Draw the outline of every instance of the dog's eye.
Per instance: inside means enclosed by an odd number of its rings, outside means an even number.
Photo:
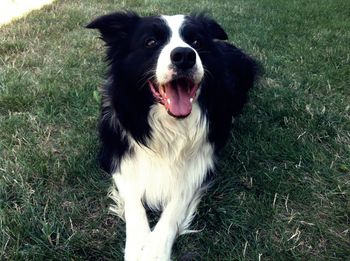
[[[147,48],[151,48],[156,46],[158,45],[158,41],[157,40],[153,38],[150,38],[145,41],[145,45]]]

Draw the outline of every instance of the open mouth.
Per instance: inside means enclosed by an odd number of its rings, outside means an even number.
[[[153,95],[156,99],[158,101],[164,105],[169,114],[175,117],[186,117],[191,113],[192,109],[192,103],[198,89],[199,85],[194,83],[191,79],[185,78],[178,78],[164,84],[159,85],[154,82],[148,81],[149,86]]]

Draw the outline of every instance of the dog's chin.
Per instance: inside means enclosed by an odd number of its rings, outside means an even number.
[[[162,104],[163,104],[169,115],[178,118],[184,118],[191,114],[192,109],[192,105],[199,87],[199,84],[194,82],[192,79],[185,77],[180,77],[182,78],[177,78],[165,83],[161,84],[152,81],[148,81],[148,84],[153,95],[156,100]]]

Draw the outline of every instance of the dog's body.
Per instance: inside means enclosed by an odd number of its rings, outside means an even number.
[[[254,61],[237,48],[223,41],[227,39],[226,33],[215,21],[202,15],[186,16],[181,15],[169,16],[140,17],[133,12],[121,12],[100,17],[88,25],[88,28],[98,28],[108,47],[107,56],[111,64],[108,76],[108,80],[102,89],[102,112],[100,122],[100,136],[102,144],[100,155],[101,167],[113,175],[112,199],[117,203],[113,210],[126,221],[126,237],[125,260],[169,260],[173,243],[177,235],[185,233],[189,227],[207,180],[213,170],[217,153],[224,144],[229,135],[232,118],[240,113],[246,100],[248,90],[253,84],[256,72],[256,65]],[[146,205],[153,210],[162,211],[159,221],[151,232],[144,207]]]

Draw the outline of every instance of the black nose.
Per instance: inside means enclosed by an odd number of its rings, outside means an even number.
[[[173,49],[170,55],[171,60],[173,65],[174,65],[178,68],[183,70],[191,68],[195,65],[196,61],[196,55],[194,51],[190,48],[186,47],[178,47]]]

